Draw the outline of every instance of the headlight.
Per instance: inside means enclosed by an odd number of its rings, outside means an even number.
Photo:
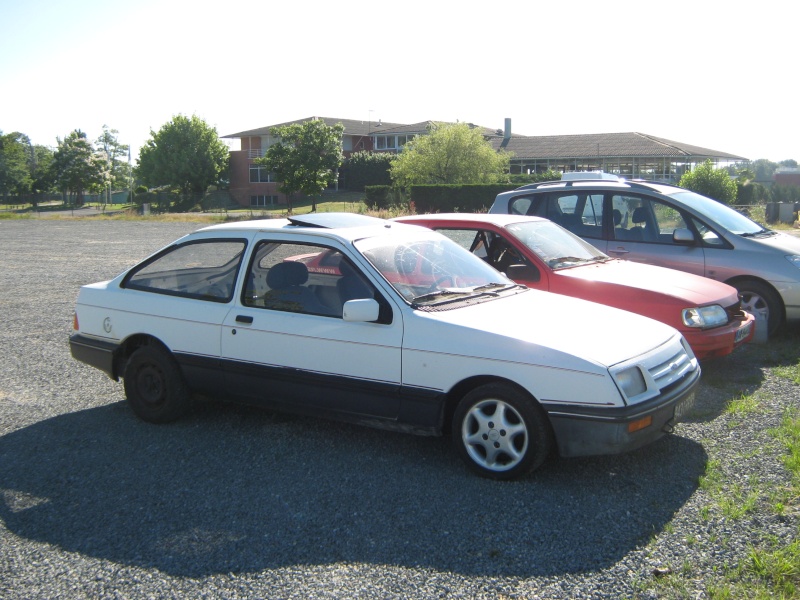
[[[710,328],[720,326],[726,324],[728,320],[725,310],[720,305],[714,305],[705,307],[684,309],[682,313],[683,322],[686,326],[696,328]]]
[[[619,372],[615,376],[618,384],[628,399],[629,398],[636,396],[646,391],[646,384],[643,375],[638,367],[632,367]]]
[[[795,267],[800,268],[800,255],[787,255],[786,258],[789,262],[793,264]]]

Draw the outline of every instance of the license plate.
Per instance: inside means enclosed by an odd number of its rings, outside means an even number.
[[[674,417],[674,421],[681,421],[692,409],[694,404],[695,398],[695,394],[693,393],[687,397],[680,402],[675,406]]]
[[[735,337],[735,343],[739,343],[744,339],[749,336],[753,325],[752,321],[736,332]]]

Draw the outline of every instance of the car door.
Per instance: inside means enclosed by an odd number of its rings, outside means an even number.
[[[167,248],[131,269],[119,285],[125,292],[115,304],[115,315],[104,324],[109,332],[112,327],[126,334],[145,333],[161,341],[169,350],[180,365],[184,375],[194,389],[201,389],[209,393],[223,391],[225,378],[220,367],[220,333],[223,322],[234,304],[234,294],[247,243],[247,239],[218,237],[210,233]]]
[[[695,243],[678,243],[674,238],[674,232],[679,229],[692,231],[690,224],[690,217],[669,203],[644,195],[617,193],[610,196],[607,200],[607,211],[608,219],[606,231],[610,232],[605,251],[609,256],[681,270],[703,276],[705,272],[705,259],[703,247]],[[593,239],[586,240],[595,243]]]
[[[384,296],[365,273],[338,248],[313,241],[292,241],[284,239],[262,239],[255,245],[245,275],[239,301],[226,319],[222,329],[222,352],[228,383],[237,393],[257,402],[283,404],[286,408],[308,412],[325,411],[390,419],[398,415],[403,325],[401,314]],[[343,301],[362,298],[375,298],[382,307],[378,322],[349,322],[342,318]]]

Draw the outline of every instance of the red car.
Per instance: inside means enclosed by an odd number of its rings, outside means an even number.
[[[400,217],[396,221],[424,226],[439,231],[483,259],[515,281],[534,288],[593,301],[644,315],[672,326],[682,333],[699,359],[725,356],[753,337],[755,330],[754,317],[741,309],[738,293],[734,287],[714,280],[680,271],[612,258],[555,223],[543,218],[496,214],[430,214]]]

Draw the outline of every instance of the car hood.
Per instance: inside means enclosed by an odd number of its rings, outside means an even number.
[[[783,252],[787,255],[800,255],[800,238],[793,235],[784,233],[776,230],[775,235],[760,237],[750,237],[738,236],[742,239],[762,245],[771,247]]]
[[[673,269],[618,259],[605,262],[573,267],[556,271],[556,276],[600,284],[618,286],[617,294],[632,293],[631,301],[638,303],[652,301],[663,303],[670,299],[683,308],[716,304],[726,307],[735,304],[738,300],[738,293],[735,288],[727,284],[697,275]]]
[[[426,340],[427,349],[472,356],[523,362],[533,359],[539,363],[551,363],[556,367],[582,369],[586,362],[608,367],[641,355],[660,346],[679,334],[674,328],[649,318],[603,305],[553,293],[528,289],[523,293],[470,306],[433,312],[415,311],[420,318],[414,320],[420,328],[416,335],[407,336],[407,340]]]

